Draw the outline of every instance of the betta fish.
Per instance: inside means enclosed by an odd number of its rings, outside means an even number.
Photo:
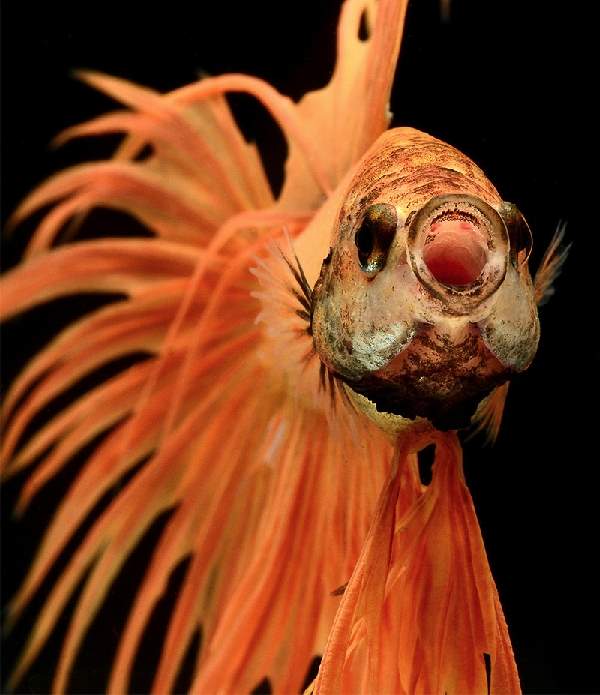
[[[274,693],[300,692],[312,657],[323,655],[313,693],[519,693],[520,685],[508,631],[463,473],[459,431],[473,425],[493,438],[498,434],[510,379],[532,364],[540,336],[537,305],[548,294],[564,257],[557,234],[532,281],[528,267],[532,232],[516,204],[505,201],[476,163],[446,143],[409,127],[391,128],[388,104],[407,9],[405,0],[345,0],[339,20],[335,71],[328,85],[294,102],[260,79],[238,73],[206,78],[165,94],[104,74],[85,71],[80,77],[126,107],[66,130],[58,140],[120,132],[124,138],[112,159],[75,166],[43,182],[14,212],[11,226],[44,209],[21,264],[2,278],[2,319],[61,296],[94,292],[112,293],[116,300],[72,323],[34,357],[8,390],[3,405],[2,467],[5,478],[32,467],[17,504],[21,512],[79,451],[95,442],[49,526],[28,575],[9,606],[8,623],[17,621],[73,538],[108,490],[117,492],[86,528],[46,599],[10,682],[14,689],[41,650],[74,592],[81,586],[56,667],[53,691],[65,693],[78,651],[119,572],[156,518],[169,513],[117,644],[108,692],[125,693],[146,627],[175,569],[188,559],[155,672],[152,693],[171,693],[188,647],[201,629],[191,693],[247,693],[266,677]],[[234,92],[252,96],[272,115],[288,142],[283,190],[274,196],[257,147],[243,137],[225,98]],[[108,237],[55,243],[67,224],[76,227],[96,207],[108,207],[134,217],[150,234],[137,238]],[[131,354],[145,356],[91,387],[26,438],[31,421],[49,402],[102,366]],[[417,454],[432,445],[436,448],[431,482],[420,480]]]

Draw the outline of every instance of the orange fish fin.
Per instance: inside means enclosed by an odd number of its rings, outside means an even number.
[[[251,269],[261,288],[252,295],[260,301],[262,308],[256,319],[270,339],[262,346],[263,358],[267,363],[275,363],[280,355],[287,355],[282,370],[287,380],[295,385],[294,390],[298,399],[320,409],[327,408],[327,399],[323,397],[328,394],[334,399],[335,391],[314,349],[312,337],[312,291],[296,254],[291,237],[286,231],[280,238],[267,245],[266,254],[255,259],[256,266]]]
[[[353,413],[355,409],[342,381],[321,361],[314,347],[312,336],[312,289],[296,252],[292,239],[286,230],[282,236],[267,247],[268,252],[264,258],[257,259],[257,266],[251,270],[261,284],[261,290],[252,294],[261,301],[263,308],[256,321],[263,325],[269,336],[269,359],[275,360],[278,354],[288,355],[284,369],[290,382],[296,384],[295,391],[305,404],[311,402],[314,407],[325,411],[331,426],[336,427],[333,418],[339,406]]]
[[[138,113],[138,124],[128,122],[119,127],[118,123],[92,121],[88,128],[94,126],[99,133],[108,128],[129,132],[143,142],[150,141],[161,160],[161,166],[171,164],[176,172],[181,171],[194,179],[196,186],[216,200],[222,214],[268,205],[270,196],[266,197],[264,188],[259,199],[254,194],[250,177],[242,175],[250,162],[246,161],[250,149],[242,139],[233,140],[230,131],[215,113],[215,108],[223,109],[224,99],[218,94],[191,109],[177,103],[174,92],[164,95],[126,80],[93,71],[81,71],[76,75],[85,82],[115,98]],[[84,134],[77,130],[69,129],[62,137],[66,138]],[[252,164],[257,168],[262,168],[259,161],[255,160]]]
[[[330,87],[296,104],[261,80],[240,74],[209,78],[164,95],[100,73],[85,72],[83,79],[131,108],[70,129],[60,139],[118,131],[126,137],[112,160],[79,165],[50,178],[27,197],[12,217],[11,224],[49,207],[32,238],[25,263],[2,279],[3,311],[11,316],[52,298],[86,291],[124,294],[123,303],[91,315],[58,336],[16,383],[8,399],[14,425],[5,456],[11,455],[27,425],[48,402],[99,365],[142,348],[150,357],[74,400],[19,451],[8,471],[24,468],[46,447],[54,446],[23,490],[23,505],[95,435],[104,435],[60,502],[31,569],[9,612],[13,621],[27,605],[66,546],[108,490],[127,480],[91,524],[51,589],[12,680],[14,685],[42,648],[78,583],[81,587],[59,661],[54,689],[64,690],[82,640],[126,560],[159,514],[170,514],[127,624],[111,681],[112,692],[123,692],[148,618],[176,565],[191,556],[156,673],[155,691],[168,692],[191,636],[202,625],[204,644],[196,686],[213,682],[235,690],[267,675],[279,690],[298,690],[311,656],[321,652],[339,600],[330,591],[349,578],[390,465],[390,444],[371,424],[356,421],[338,382],[325,372],[321,390],[320,363],[312,351],[307,289],[311,284],[293,253],[279,254],[279,271],[264,273],[262,289],[248,273],[255,256],[265,263],[264,245],[285,225],[293,236],[300,230],[388,123],[387,105],[406,6],[404,1],[381,0],[376,11],[371,0],[346,0],[339,31],[338,67]],[[256,96],[282,128],[291,146],[283,197],[275,203],[256,147],[245,142],[224,99],[232,91]],[[141,222],[157,239],[105,239],[51,248],[72,220],[75,228],[95,205],[119,210]],[[280,319],[254,324],[261,307],[265,318]],[[363,16],[369,37],[358,36]],[[321,237],[330,228],[319,218]]]
[[[383,0],[377,3],[370,0],[347,0],[343,5],[338,27],[337,58],[333,77],[326,87],[307,94],[299,101],[297,108],[305,130],[317,148],[328,181],[334,187],[377,138],[389,126],[388,104],[403,27],[407,2]],[[322,200],[322,191],[296,144],[292,141],[286,167],[286,177],[279,203],[285,207],[313,207]]]
[[[396,468],[381,496],[369,535],[339,608],[316,682],[315,694],[385,692],[409,694],[422,693],[441,695],[520,693],[520,685],[506,626],[484,548],[472,501],[463,478],[461,449],[455,434],[433,434],[436,450],[432,482],[427,486],[420,485],[416,460],[411,452],[431,442],[432,435],[397,443]],[[489,657],[489,679],[486,664],[486,653]]]
[[[469,437],[469,439],[480,433],[484,433],[486,443],[490,444],[494,444],[498,436],[502,420],[504,409],[509,387],[509,381],[497,387],[485,398],[479,404],[476,411],[473,416],[471,422],[475,426]]]
[[[263,519],[257,530],[253,551],[231,588],[231,594],[211,624],[198,673],[192,689],[193,693],[218,692],[249,692],[266,674],[275,692],[298,692],[312,656],[320,651],[340,599],[331,595],[331,587],[341,583],[355,561],[376,502],[377,490],[389,465],[389,451],[382,436],[369,425],[357,421],[351,424],[364,447],[354,447],[351,437],[332,437],[326,420],[321,413],[285,407],[277,428],[277,456],[273,458],[270,489],[264,503]],[[155,684],[157,692],[164,692],[162,682]],[[363,502],[351,507],[359,494]]]
[[[567,258],[571,245],[563,246],[566,228],[566,223],[562,222],[558,227],[543,257],[534,279],[534,285],[535,297],[538,305],[544,305],[554,293],[554,283],[561,271],[563,265]]]

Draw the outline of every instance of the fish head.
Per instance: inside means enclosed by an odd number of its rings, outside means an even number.
[[[494,388],[530,366],[539,342],[539,323],[531,278],[526,264],[532,242],[529,227],[516,206],[502,200],[480,170],[456,150],[420,133],[435,151],[427,158],[422,147],[401,141],[397,158],[390,156],[390,145],[368,156],[359,168],[341,205],[329,255],[325,260],[313,292],[312,329],[315,348],[323,364],[355,393],[364,397],[377,411],[411,419],[424,417],[440,429],[453,429],[467,425],[479,402]]]

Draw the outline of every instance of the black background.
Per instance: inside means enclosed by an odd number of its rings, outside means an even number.
[[[450,21],[444,23],[435,0],[412,0],[392,101],[395,124],[412,125],[442,138],[475,159],[507,200],[517,203],[529,221],[535,237],[534,269],[559,220],[567,220],[572,251],[552,301],[541,309],[542,338],[536,363],[511,386],[503,428],[497,446],[486,449],[478,439],[466,444],[466,471],[511,633],[525,693],[600,693],[598,658],[597,421],[599,349],[594,333],[596,317],[597,199],[583,190],[593,181],[593,132],[585,124],[597,75],[590,62],[595,48],[579,5],[562,6],[531,2],[453,2]],[[109,100],[71,78],[73,68],[95,68],[165,91],[193,81],[199,73],[244,72],[261,76],[294,98],[327,82],[333,65],[338,2],[313,2],[273,5],[241,3],[170,3],[158,5],[127,3],[28,3],[9,0],[2,7],[2,220],[26,193],[49,174],[69,164],[110,154],[115,141],[77,142],[53,152],[47,145],[62,128],[115,108]],[[147,557],[148,541],[127,565],[85,644],[70,685],[75,692],[102,692],[119,629]],[[76,468],[76,463],[39,495],[22,522],[11,519],[11,510],[21,478],[6,485],[3,495],[3,606],[21,580],[55,504]],[[3,384],[7,383],[32,354],[73,317],[98,304],[92,299],[56,302],[9,322],[3,329]],[[234,100],[244,128],[264,148],[275,186],[281,179],[284,143],[249,99]],[[22,686],[24,692],[47,692],[65,617]],[[144,641],[144,658],[137,663],[132,687],[140,693],[150,684],[161,636],[157,626]],[[4,679],[39,604],[39,599],[5,644],[3,664]],[[4,247],[4,269],[16,262],[30,226],[24,225]],[[169,613],[169,596],[160,606],[153,626]]]

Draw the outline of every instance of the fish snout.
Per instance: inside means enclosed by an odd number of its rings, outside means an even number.
[[[463,194],[450,194],[431,198],[409,221],[407,239],[407,254],[410,265],[419,283],[430,295],[441,303],[444,313],[456,316],[468,316],[499,289],[505,277],[509,255],[509,241],[505,225],[499,213],[484,201],[474,196]]]

